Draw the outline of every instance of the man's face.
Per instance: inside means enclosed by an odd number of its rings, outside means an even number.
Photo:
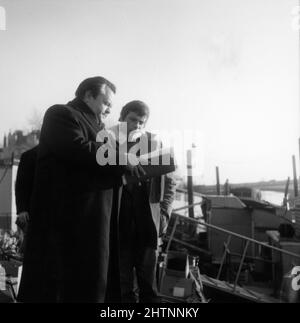
[[[133,131],[140,130],[145,127],[146,122],[147,120],[147,116],[139,116],[137,113],[133,112],[129,112],[126,116],[122,121],[127,123],[127,134],[129,134]]]
[[[105,118],[110,112],[110,110],[112,106],[112,101],[114,94],[112,90],[107,86],[103,85],[97,97],[95,98],[91,95],[88,96],[88,101],[87,103],[92,110],[93,110],[95,114],[99,115],[103,118]]]

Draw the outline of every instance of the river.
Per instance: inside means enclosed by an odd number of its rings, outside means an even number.
[[[284,196],[284,194],[283,192],[269,191],[261,191],[261,199],[276,205],[282,205]]]

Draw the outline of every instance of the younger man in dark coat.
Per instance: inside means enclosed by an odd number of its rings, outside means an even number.
[[[134,289],[134,274],[136,275],[139,292],[138,299],[139,303],[155,303],[160,301],[157,293],[156,278],[156,271],[158,242],[165,231],[171,214],[172,203],[175,197],[175,182],[171,174],[165,174],[167,175],[157,176],[145,181],[134,184],[127,184],[122,187],[119,220],[120,270],[121,292],[122,302],[127,303],[137,302],[137,296]],[[131,101],[123,107],[119,121],[127,123],[127,138],[135,132],[143,129],[149,117],[149,109],[147,105],[140,101]],[[148,141],[148,148],[160,149],[160,142],[151,142],[151,133],[143,133],[142,136],[146,136],[145,140]],[[137,142],[128,140],[127,145],[128,151]]]

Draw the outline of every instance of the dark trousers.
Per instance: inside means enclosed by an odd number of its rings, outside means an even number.
[[[120,255],[119,259],[120,269],[121,299],[123,303],[132,303],[138,301],[142,303],[151,303],[160,302],[157,296],[156,279],[156,272],[157,254],[156,247],[157,243],[156,230],[153,221],[146,188],[146,185],[136,186],[131,187],[127,186],[123,189],[119,220],[120,248]],[[138,298],[135,292],[138,287]]]
[[[157,251],[153,248],[137,246],[133,248],[122,248],[121,245],[120,256],[120,270],[121,292],[122,303],[137,303],[136,286],[138,288],[138,301],[141,303],[158,303],[160,300],[157,294],[156,275]]]

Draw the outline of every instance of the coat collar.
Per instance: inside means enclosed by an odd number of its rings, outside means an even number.
[[[69,102],[68,103],[67,105],[72,107],[81,113],[84,117],[97,132],[104,128],[104,124],[101,120],[100,116],[96,115],[90,108],[87,104],[80,99],[79,98],[75,98],[75,99]]]

